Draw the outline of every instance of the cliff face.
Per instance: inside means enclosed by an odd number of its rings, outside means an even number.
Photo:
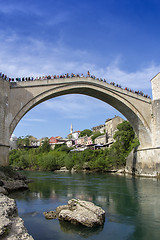
[[[8,198],[8,197],[1,193],[0,196],[0,220],[1,218],[0,225],[0,239],[7,240],[33,240],[33,238],[28,234],[26,229],[24,226],[23,220],[18,216],[18,213],[15,201],[16,200],[12,199]]]

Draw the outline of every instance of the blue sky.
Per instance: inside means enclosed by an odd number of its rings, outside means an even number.
[[[85,73],[89,70],[94,75],[119,83],[124,87],[126,86],[135,90],[140,90],[151,95],[150,79],[160,71],[160,33],[159,29],[160,19],[160,2],[156,0],[62,0],[0,0],[0,71],[12,77],[35,76],[40,76],[48,74],[62,74],[67,72],[81,73]],[[74,130],[80,130],[104,123],[106,118],[116,115],[123,116],[108,105],[96,99],[80,95],[68,95],[52,99],[39,105],[26,114],[16,127],[14,134],[18,136],[23,136],[30,134],[36,137],[53,136],[60,135],[64,137],[70,132],[70,125],[72,122]]]

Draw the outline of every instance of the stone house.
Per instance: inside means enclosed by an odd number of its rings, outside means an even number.
[[[79,138],[75,140],[75,145],[79,145],[80,147],[81,143],[81,139]]]
[[[49,143],[50,145],[55,144],[59,142],[59,138],[58,140],[56,137],[52,137],[49,139]]]
[[[64,144],[66,141],[66,139],[61,138],[63,137],[58,136],[56,137],[51,137],[49,140],[49,144],[50,144],[52,149],[54,149],[56,144]]]
[[[69,147],[71,147],[75,145],[75,140],[71,139],[69,139],[66,141],[66,145]]]
[[[80,145],[82,146],[86,145],[88,137],[87,136],[84,136],[79,138],[80,140]]]
[[[86,145],[90,145],[93,144],[91,136],[89,136],[87,140]]]
[[[75,145],[83,146],[88,145],[88,136],[82,136],[84,137],[79,137],[79,138],[75,140]],[[89,139],[89,143],[91,140],[92,139]]]
[[[92,128],[92,131],[95,132],[99,131],[99,132],[104,134],[100,136],[95,139],[95,144],[106,145],[106,143],[109,147],[114,141],[113,137],[116,130],[117,130],[117,126],[118,124],[123,122],[124,121],[121,117],[117,116],[113,117],[115,118],[110,118],[105,121],[105,124],[100,125]]]
[[[40,146],[40,140],[39,140],[33,136],[30,136],[29,139],[29,145],[35,147],[33,146],[37,147]]]
[[[92,128],[92,131],[95,132],[99,132],[103,134],[104,132],[105,134],[105,124],[101,124],[101,125],[96,126]]]
[[[96,138],[95,139],[95,144],[98,145],[105,145],[106,143],[106,134],[102,135],[101,135]]]
[[[105,121],[105,125],[106,139],[106,143],[110,144],[114,142],[114,141],[113,137],[115,132],[117,129],[117,125],[123,122],[124,121],[121,117],[117,116],[115,116],[115,117],[111,119],[112,118],[110,118]]]

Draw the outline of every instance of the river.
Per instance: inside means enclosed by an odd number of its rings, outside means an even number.
[[[157,179],[139,178],[135,178],[131,176],[124,176],[109,174],[91,174],[77,173],[73,174],[69,173],[39,172],[25,172],[25,174],[34,181],[28,185],[30,190],[14,193],[10,196],[16,199],[19,215],[24,221],[26,227],[35,240],[80,240],[86,238],[90,240],[142,240],[156,240],[160,239],[160,183]],[[72,226],[71,224],[67,223],[60,224],[57,219],[50,220],[46,220],[43,215],[44,211],[54,210],[59,205],[67,204],[67,201],[73,198],[88,200],[93,202],[97,205],[102,207],[106,212],[106,219],[103,227],[93,229],[77,226]]]

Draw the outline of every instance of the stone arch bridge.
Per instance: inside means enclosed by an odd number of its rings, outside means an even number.
[[[152,79],[152,88],[153,100],[147,98],[112,85],[102,81],[96,80],[92,78],[83,78],[81,77],[52,79],[48,80],[39,80],[19,82],[10,83],[0,78],[0,165],[8,165],[9,141],[11,135],[21,118],[31,109],[42,102],[55,97],[67,94],[84,94],[101,100],[111,105],[124,115],[132,125],[140,141],[140,145],[137,150],[130,155],[127,161],[127,168],[129,172],[134,172],[138,174],[155,175],[159,174],[160,170],[160,113],[159,90],[160,73]]]

